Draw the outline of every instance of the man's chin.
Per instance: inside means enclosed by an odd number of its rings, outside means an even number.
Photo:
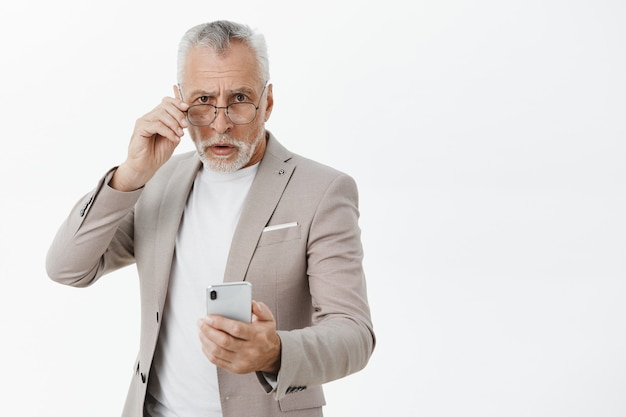
[[[245,166],[247,162],[241,160],[237,158],[233,160],[232,158],[226,157],[218,157],[214,156],[208,157],[205,154],[200,156],[203,164],[205,168],[215,172],[228,173],[236,172],[237,171]]]

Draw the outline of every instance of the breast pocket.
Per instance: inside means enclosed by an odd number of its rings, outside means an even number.
[[[289,223],[267,226],[262,233],[258,243],[258,247],[277,244],[300,239],[301,235],[301,225],[293,221],[293,223]]]

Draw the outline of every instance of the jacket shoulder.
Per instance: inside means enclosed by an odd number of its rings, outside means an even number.
[[[314,179],[318,182],[323,182],[332,181],[339,177],[345,177],[348,179],[353,180],[350,175],[333,167],[314,160],[293,152],[284,147],[273,135],[270,135],[266,152],[266,156],[294,166],[294,175],[301,179]]]

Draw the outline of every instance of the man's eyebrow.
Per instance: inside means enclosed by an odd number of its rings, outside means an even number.
[[[253,96],[256,94],[256,90],[252,88],[248,87],[242,87],[238,89],[236,89],[231,91],[231,95],[242,93],[248,96]]]
[[[242,93],[248,96],[253,96],[257,94],[256,90],[252,88],[248,87],[240,87],[235,89],[227,90],[225,92],[228,97],[232,97],[234,95]],[[217,97],[217,93],[214,91],[210,91],[202,89],[197,89],[190,92],[190,97],[206,96],[213,97]]]
[[[188,93],[190,97],[203,96],[207,96],[211,97],[215,96],[215,93],[214,92],[210,92],[206,90],[201,89],[197,89]]]

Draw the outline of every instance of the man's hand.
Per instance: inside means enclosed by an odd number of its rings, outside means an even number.
[[[135,126],[130,142],[126,161],[120,165],[114,174],[110,182],[112,188],[122,191],[131,191],[142,187],[166,161],[170,158],[184,133],[183,129],[188,126],[185,111],[190,107],[179,98],[178,89],[173,87],[177,98],[165,97],[159,105],[136,121]]]
[[[200,333],[199,334],[204,354],[215,365],[234,373],[241,374],[260,371],[272,374],[277,374],[280,368],[281,341],[276,331],[275,319],[267,306],[260,302],[253,301],[252,307],[253,318],[251,323],[245,323],[215,315],[209,315],[199,320]]]

